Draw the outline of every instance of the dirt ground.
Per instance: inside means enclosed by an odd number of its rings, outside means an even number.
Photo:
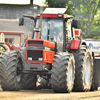
[[[18,92],[14,91],[10,92],[8,91],[4,92],[6,91],[2,91],[0,88],[0,100],[100,100],[100,90],[98,91],[84,92],[78,92],[64,93],[60,94],[62,93],[54,93],[52,89],[45,89],[39,90],[35,90],[29,91],[31,90],[25,91],[27,90],[16,91]]]

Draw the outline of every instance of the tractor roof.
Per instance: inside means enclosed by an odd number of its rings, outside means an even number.
[[[59,14],[64,14],[67,9],[65,8],[46,8],[43,12],[43,13],[50,14],[56,14],[61,13]]]
[[[42,14],[42,17],[57,18],[63,18],[74,17],[66,14],[63,13],[65,13],[67,9],[65,8],[46,8]],[[40,17],[40,14],[37,14],[36,17]]]

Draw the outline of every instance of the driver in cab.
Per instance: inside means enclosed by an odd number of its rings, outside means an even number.
[[[60,42],[60,40],[59,37],[60,39],[59,33],[60,35],[60,31],[56,26],[55,28],[55,24],[53,20],[50,25],[51,26],[50,31],[50,40],[53,41],[53,40],[57,42],[59,40]]]

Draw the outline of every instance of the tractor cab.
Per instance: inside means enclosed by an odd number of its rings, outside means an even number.
[[[49,40],[55,42],[63,42],[63,35],[64,31],[63,26],[63,19],[59,18],[61,19],[57,18],[44,17],[44,13],[42,16],[43,16],[42,23],[42,29],[41,34],[42,32],[41,37],[41,39],[45,40]],[[38,17],[36,20],[36,27],[39,27],[40,23],[40,19]]]
[[[56,43],[57,45],[57,51],[60,52],[64,51],[66,48],[66,44],[68,40],[69,39],[70,39],[70,44],[71,42],[71,41],[74,37],[75,38],[73,28],[71,27],[77,27],[77,20],[73,20],[73,17],[68,15],[64,14],[66,10],[65,8],[47,8],[42,14],[42,20],[41,22],[40,14],[37,14],[35,20],[36,20],[35,27],[37,28],[41,27],[41,31],[40,30],[39,35],[40,33],[41,32],[41,39],[46,40],[48,40]],[[34,30],[34,33],[32,38],[35,39],[37,36],[37,31]],[[66,26],[68,30],[66,33]],[[66,36],[67,34],[69,38],[67,38]],[[43,26],[40,26],[41,25]]]
[[[48,17],[43,14],[42,15],[42,23],[41,38],[43,40],[47,40],[57,43],[58,46],[59,44],[58,48],[58,51],[63,51],[63,41],[64,39],[63,40],[64,36],[63,38],[64,30],[63,18],[58,18],[58,17],[56,18],[52,18],[52,14]],[[35,25],[36,28],[39,27],[40,23],[40,19],[37,15],[36,20],[36,27]],[[34,37],[33,38],[35,39],[37,32],[34,31]],[[57,14],[56,15],[57,17]]]
[[[78,21],[74,19],[73,20],[73,16],[71,16],[64,14],[66,10],[66,8],[46,8],[42,14],[37,14],[35,18],[31,16],[23,15],[24,17],[28,17],[34,20],[35,23],[34,26],[32,37],[33,40],[34,38],[33,42],[34,41],[37,39],[46,40],[54,42],[56,45],[57,52],[67,51],[66,50],[66,46],[68,50],[69,44],[70,44],[73,39],[75,38],[74,31],[74,27],[77,27]],[[23,17],[20,22],[19,20],[19,25],[23,25],[21,24],[25,21],[22,20],[23,19]],[[66,30],[67,27],[67,32]],[[68,47],[67,44],[67,43],[68,43]],[[70,43],[69,43],[67,42],[70,42]]]

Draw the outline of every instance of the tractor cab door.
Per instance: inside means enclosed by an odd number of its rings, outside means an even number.
[[[49,36],[49,40],[57,43],[57,52],[62,52],[63,50],[63,20],[53,19],[50,20],[50,25]]]
[[[59,19],[55,18],[57,19],[49,18],[43,18],[42,21],[42,26],[41,39],[45,40],[49,40],[53,42],[56,42],[57,46],[57,52],[59,52],[63,51],[63,30],[64,32],[63,25],[63,19]],[[36,26],[34,27],[39,27],[40,23],[40,19],[37,19],[36,22]],[[34,35],[35,37],[35,32]]]

